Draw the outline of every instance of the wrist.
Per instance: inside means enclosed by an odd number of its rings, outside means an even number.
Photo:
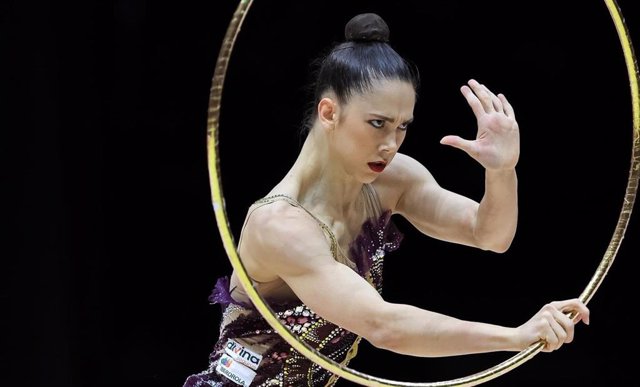
[[[485,175],[486,179],[492,181],[511,181],[515,179],[517,175],[515,168],[495,169],[485,169]]]

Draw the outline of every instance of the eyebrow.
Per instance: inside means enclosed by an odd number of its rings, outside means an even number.
[[[394,121],[392,118],[379,114],[375,113],[371,113],[372,115],[376,117],[384,120],[389,122],[393,122]],[[412,118],[409,119],[403,122],[405,124],[409,124],[413,122],[414,120],[413,116]]]

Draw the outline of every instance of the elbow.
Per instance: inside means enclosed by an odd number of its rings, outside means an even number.
[[[491,251],[498,253],[503,253],[507,252],[510,248],[514,239],[515,235],[515,230],[511,234],[507,236],[507,237],[497,241],[493,244]]]
[[[371,333],[367,339],[371,345],[379,349],[393,351],[393,343],[396,341],[390,336],[394,333],[381,329]]]
[[[397,351],[398,344],[401,342],[400,333],[398,329],[394,329],[394,325],[392,318],[385,317],[386,313],[380,313],[369,321],[367,331],[363,336],[370,344],[379,349],[393,351]]]
[[[511,241],[507,241],[505,242],[492,244],[487,250],[497,253],[501,254],[507,252],[509,249],[511,245]]]
[[[489,251],[502,254],[508,251],[512,244],[514,238],[514,234],[508,235],[510,236],[499,238],[488,238],[490,237],[478,238],[476,240],[476,246],[482,250]]]
[[[494,243],[488,244],[490,243],[478,245],[479,248],[483,250],[492,252],[500,254],[502,254],[508,251],[510,247],[511,243],[507,243]]]

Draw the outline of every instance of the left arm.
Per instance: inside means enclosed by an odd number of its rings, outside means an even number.
[[[468,140],[452,135],[443,137],[441,143],[463,150],[482,165],[485,169],[485,193],[480,203],[440,187],[431,174],[416,161],[405,156],[399,157],[398,169],[404,190],[398,200],[395,210],[404,216],[422,232],[437,238],[502,253],[508,249],[514,237],[517,225],[518,211],[517,178],[515,169],[519,156],[519,130],[512,106],[501,93],[497,96],[483,85],[471,80],[468,86],[462,86],[461,91],[476,116],[478,127],[476,140]]]
[[[517,196],[517,177],[515,169],[498,171],[485,170],[485,192],[477,210],[476,223],[474,229],[474,239],[480,243],[478,247],[501,253],[506,251],[510,246],[516,232],[518,215]]]

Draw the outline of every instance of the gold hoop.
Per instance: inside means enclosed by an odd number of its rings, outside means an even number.
[[[241,0],[229,25],[219,53],[211,85],[209,102],[207,136],[208,165],[214,213],[225,250],[239,280],[256,308],[271,326],[276,331],[297,351],[325,369],[347,380],[366,386],[401,386],[422,387],[473,386],[489,381],[514,369],[536,355],[545,346],[542,340],[503,362],[484,371],[456,379],[438,382],[417,383],[396,381],[375,377],[346,367],[328,358],[297,338],[278,320],[273,311],[255,289],[239,257],[227,217],[221,183],[218,152],[218,127],[223,85],[231,53],[242,24],[253,0]],[[624,55],[631,90],[633,125],[632,160],[622,207],[613,235],[602,259],[591,279],[579,297],[586,305],[593,296],[603,281],[614,260],[623,238],[632,212],[638,186],[638,178],[640,174],[640,108],[639,81],[640,73],[627,27],[620,8],[615,0],[604,0],[617,31]]]

